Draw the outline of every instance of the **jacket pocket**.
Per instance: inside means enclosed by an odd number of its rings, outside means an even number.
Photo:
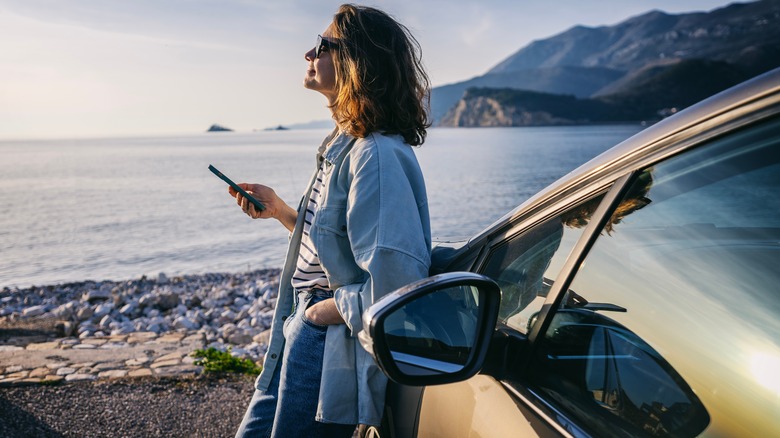
[[[358,279],[362,278],[362,272],[357,266],[354,259],[348,235],[346,216],[346,207],[324,207],[317,211],[310,231],[310,235],[319,255],[322,268],[328,277],[331,288],[336,289],[342,285],[351,283]]]
[[[346,207],[325,207],[318,210],[315,216],[314,222],[312,226],[326,234],[331,233],[341,237],[347,238]]]

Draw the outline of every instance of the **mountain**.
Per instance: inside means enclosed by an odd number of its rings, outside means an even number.
[[[441,120],[440,124],[444,126],[466,127],[511,126],[535,126],[566,125],[603,122],[622,122],[618,105],[594,99],[580,99],[571,95],[561,95],[503,88],[470,88],[459,101]]]
[[[573,95],[554,94],[506,88],[469,88],[458,102],[439,121],[440,126],[469,127],[573,125],[578,124],[655,121],[712,95],[732,84],[746,79],[745,73],[727,62],[694,59],[681,61],[669,67],[654,67],[643,69],[634,76],[630,87],[620,87],[614,92],[590,98],[580,98]]]
[[[636,91],[649,83],[671,86],[699,86],[698,81],[703,80],[710,85],[699,87],[716,92],[745,79],[780,66],[780,0],[763,0],[749,3],[737,3],[705,13],[669,14],[659,11],[652,11],[611,26],[591,27],[577,26],[547,39],[532,42],[496,65],[484,75],[461,82],[432,89],[431,110],[434,120],[440,120],[448,110],[457,104],[465,91],[473,87],[509,88],[575,96],[579,98],[595,98],[611,102],[640,98]],[[715,68],[713,81],[706,78],[711,74],[700,69],[707,66]],[[658,109],[676,105],[669,102],[657,102]],[[655,92],[663,98],[666,88],[655,88]],[[690,78],[692,71],[705,75]],[[678,74],[683,75],[678,82],[674,76]],[[692,92],[684,101],[698,93]]]

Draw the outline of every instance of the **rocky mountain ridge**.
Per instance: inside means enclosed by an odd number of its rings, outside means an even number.
[[[590,99],[625,110],[617,119],[643,120],[657,118],[668,109],[684,107],[748,78],[780,66],[780,0],[762,0],[749,3],[735,3],[712,11],[673,15],[658,11],[652,11],[611,26],[591,27],[577,26],[550,38],[536,41],[524,47],[492,68],[484,75],[466,81],[433,88],[431,105],[432,115],[437,124],[448,126],[486,126],[501,125],[513,117],[521,124],[556,124],[561,121],[552,112],[542,116],[540,107],[530,113],[527,108],[497,108],[495,102],[487,102],[484,95],[465,94],[471,87],[509,89],[568,95],[580,99]],[[491,120],[490,114],[503,114],[501,121]],[[588,117],[574,117],[582,123],[588,123]],[[518,102],[514,97],[503,102]],[[469,103],[461,98],[477,99]]]

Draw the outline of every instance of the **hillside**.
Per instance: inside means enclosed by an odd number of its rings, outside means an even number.
[[[659,11],[652,11],[611,26],[592,27],[576,26],[553,37],[532,42],[498,64],[482,76],[432,89],[432,117],[439,122],[449,110],[464,103],[460,101],[466,90],[474,87],[507,88],[596,99],[601,102],[616,104],[631,102],[642,107],[634,112],[638,115],[673,107],[684,107],[750,77],[780,66],[780,0],[764,0],[750,3],[737,3],[705,13],[669,14]]]
[[[457,103],[439,121],[439,126],[468,127],[570,125],[576,124],[613,123],[644,121],[653,122],[712,95],[747,78],[744,73],[727,62],[699,60],[685,60],[668,67],[653,67],[642,70],[633,76],[632,87],[620,87],[614,92],[592,98],[579,98],[575,96],[545,93],[506,88],[469,88]]]

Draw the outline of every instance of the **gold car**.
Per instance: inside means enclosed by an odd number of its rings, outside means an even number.
[[[388,295],[365,312],[361,341],[390,378],[384,424],[369,433],[383,437],[427,437],[592,436],[596,437],[689,436],[780,436],[780,201],[780,70],[774,70],[704,101],[645,130],[575,170],[466,242],[439,244],[434,250],[433,276]]]

